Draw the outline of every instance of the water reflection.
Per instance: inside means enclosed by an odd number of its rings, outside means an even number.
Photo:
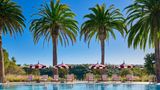
[[[68,89],[69,90],[73,88],[73,84],[60,84],[60,86],[59,90],[63,90]]]
[[[132,84],[128,84],[125,86],[129,89],[131,89],[133,85]]]
[[[88,89],[85,90],[95,90],[95,84],[86,84],[86,88]]]
[[[58,85],[53,85],[53,90],[58,90]]]
[[[48,90],[48,86],[45,84],[43,88],[43,90]]]
[[[160,90],[160,85],[141,85],[125,84],[127,85],[123,84],[111,84],[113,85],[109,84],[45,84],[47,85],[43,84],[45,85],[0,85],[0,90]]]
[[[100,90],[107,90],[107,84],[101,84],[100,86]]]
[[[145,85],[145,90],[160,90],[160,85]]]

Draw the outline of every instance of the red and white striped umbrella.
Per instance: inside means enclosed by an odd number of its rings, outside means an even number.
[[[54,68],[59,69],[70,69],[71,67],[69,65],[65,64],[62,63],[62,64],[55,65]]]
[[[125,68],[133,68],[135,66],[131,65],[128,65],[124,63],[126,62],[123,62],[118,68],[122,69]]]
[[[96,63],[98,64],[94,64],[90,66],[89,65],[89,69],[105,69],[107,67],[105,65],[101,64],[100,64]]]
[[[32,65],[31,63],[30,68],[33,69],[42,69],[48,67],[46,65],[40,64],[39,65],[39,61],[38,64]]]

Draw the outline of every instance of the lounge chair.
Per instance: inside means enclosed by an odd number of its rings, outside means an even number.
[[[92,74],[88,74],[87,79],[88,82],[93,81],[94,81],[94,75]]]
[[[73,82],[74,80],[74,75],[72,73],[71,75],[67,75],[67,77],[66,81],[69,82]]]
[[[154,75],[149,75],[149,81],[148,79],[149,83],[152,83],[156,82],[156,76]]]
[[[28,76],[28,80],[29,82],[33,81],[33,76],[31,75]]]
[[[54,75],[54,77],[52,81],[55,82],[59,82],[59,75]]]
[[[48,79],[48,75],[44,75],[41,77],[41,81],[47,81]]]
[[[107,75],[102,75],[101,79],[103,80],[101,81],[107,81]]]
[[[126,77],[127,81],[133,81],[133,76],[131,75],[127,75]]]
[[[112,78],[113,81],[120,81],[120,77],[117,75],[113,75]]]

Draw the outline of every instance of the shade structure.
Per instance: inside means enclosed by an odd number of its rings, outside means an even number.
[[[125,68],[133,68],[135,66],[131,65],[128,65],[124,63],[126,62],[123,62],[118,68],[122,69]]]
[[[56,65],[55,64],[54,68],[59,69],[70,69],[72,67],[66,64],[62,64],[64,63]]]
[[[89,69],[105,69],[107,67],[105,65],[101,64],[100,64],[96,63],[98,64],[94,64],[90,66],[89,65]]]
[[[38,64],[37,64],[32,65],[31,63],[30,68],[33,69],[42,69],[48,67],[46,65],[40,64],[38,61]]]

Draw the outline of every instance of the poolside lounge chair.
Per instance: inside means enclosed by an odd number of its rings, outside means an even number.
[[[94,75],[92,74],[88,74],[87,77],[87,81],[90,82],[90,81],[94,81]]]
[[[102,75],[102,79],[101,77],[102,81],[107,81],[107,75]]]
[[[127,81],[133,81],[133,76],[131,75],[127,75],[126,77]]]
[[[55,82],[59,82],[59,75],[54,75],[54,77],[52,81]]]
[[[149,75],[149,83],[157,82],[156,81],[156,76],[154,75]]]
[[[28,80],[29,82],[33,81],[33,76],[31,75],[28,76]]]
[[[120,81],[120,77],[117,75],[113,75],[112,78],[113,81]]]
[[[41,81],[47,81],[48,79],[48,75],[44,75],[41,77]]]
[[[74,75],[72,73],[71,75],[67,75],[67,77],[66,81],[69,82],[73,82],[74,80]]]

